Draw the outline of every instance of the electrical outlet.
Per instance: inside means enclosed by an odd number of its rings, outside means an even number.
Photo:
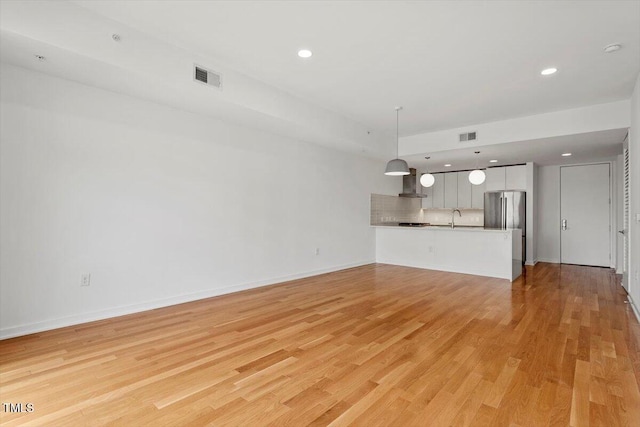
[[[88,273],[81,275],[81,281],[80,285],[83,286],[90,286],[90,283],[91,275]]]
[[[319,255],[320,253],[320,248],[318,247],[316,247],[315,251],[315,255]]]

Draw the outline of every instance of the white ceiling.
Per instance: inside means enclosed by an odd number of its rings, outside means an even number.
[[[395,105],[405,106],[400,117],[400,136],[410,139],[431,132],[629,99],[640,68],[640,0],[618,1],[524,1],[177,1],[101,0],[0,2],[0,60],[23,67],[268,131],[384,159],[395,153]],[[619,153],[626,129],[587,133],[573,131],[574,135],[482,146],[480,159],[498,158],[501,165],[534,161],[540,164],[560,164],[609,158]],[[441,150],[431,150],[430,168],[437,172],[447,162],[456,170],[474,167],[473,149],[459,150],[457,143]],[[204,91],[190,79],[193,62],[219,67],[226,85],[222,92]],[[406,156],[412,167],[425,167],[423,155]],[[315,55],[306,61],[296,56],[298,48],[312,49]],[[609,43],[622,43],[622,50],[607,55],[602,48]],[[540,70],[551,65],[560,69],[554,76],[540,76]],[[45,64],[34,60],[34,53],[48,56]],[[568,160],[557,156],[563,151],[575,152]],[[117,44],[111,38],[113,31],[124,36]]]
[[[90,10],[193,52],[209,56],[232,68],[380,131],[389,131],[395,128],[394,105],[404,105],[400,132],[402,136],[629,98],[640,67],[640,1],[413,1],[140,1],[82,0],[74,2]],[[302,47],[309,48],[315,53],[309,61],[298,58],[295,53]],[[612,54],[605,54],[602,47],[611,43],[621,43],[624,49]],[[549,65],[560,69],[555,76],[543,77],[538,72]]]

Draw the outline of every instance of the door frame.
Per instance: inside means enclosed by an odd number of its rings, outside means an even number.
[[[615,161],[609,160],[607,161],[601,161],[584,163],[568,164],[559,165],[559,170],[558,174],[559,180],[559,190],[558,209],[559,215],[558,219],[559,247],[559,261],[562,265],[562,232],[561,228],[562,216],[562,168],[567,167],[584,166],[605,164],[609,164],[609,252],[610,254],[609,267],[615,270],[617,255],[615,252],[616,244],[616,238],[614,230],[617,230],[617,220],[614,208],[616,204],[614,187],[615,173]]]
[[[630,272],[630,245],[629,230],[631,222],[631,211],[630,200],[627,200],[628,206],[627,204],[628,211],[625,213],[625,150],[627,153],[627,161],[630,162],[628,137],[630,136],[628,131],[623,142],[622,165],[620,165],[622,169],[621,174],[622,178],[622,182],[618,183],[622,188],[622,200],[617,202],[617,204],[621,210],[622,224],[616,224],[616,231],[620,229],[625,231],[622,237],[622,253],[618,255],[622,258],[622,271],[621,286],[628,292],[630,292],[630,285],[631,281],[629,276]],[[627,188],[630,188],[630,183],[629,181]],[[629,256],[625,259],[625,253]],[[627,222],[625,225],[625,218],[626,217]],[[630,194],[626,195],[630,198]]]

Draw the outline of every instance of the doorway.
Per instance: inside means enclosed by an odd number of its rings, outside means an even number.
[[[611,216],[610,209],[611,197],[610,193],[611,167],[609,163],[567,166],[560,167],[560,229],[561,263],[607,267],[611,267]]]

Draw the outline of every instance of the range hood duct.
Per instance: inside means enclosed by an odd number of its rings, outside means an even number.
[[[417,188],[421,188],[421,186],[419,187],[417,174],[415,168],[410,168],[410,174],[403,176],[403,192],[399,194],[400,197],[415,198],[425,198],[428,196],[425,194],[417,192]]]

